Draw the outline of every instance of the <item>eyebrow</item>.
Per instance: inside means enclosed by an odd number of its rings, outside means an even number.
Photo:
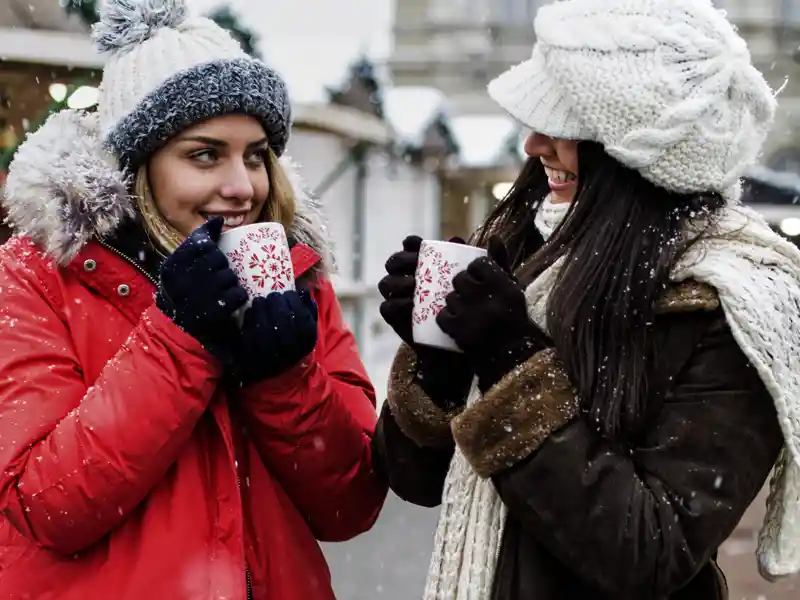
[[[196,142],[206,144],[213,147],[221,148],[230,145],[226,142],[216,138],[198,135],[194,136],[187,136],[179,138],[177,141],[184,142],[186,141],[191,142]],[[268,146],[268,138],[264,136],[264,138],[248,144],[247,147],[250,148],[264,146]]]

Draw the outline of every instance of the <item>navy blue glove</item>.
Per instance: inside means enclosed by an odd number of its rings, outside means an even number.
[[[227,362],[239,333],[234,313],[247,302],[247,292],[239,285],[237,277],[230,268],[226,257],[217,245],[223,225],[223,218],[217,217],[197,228],[163,263],[160,274],[160,283],[155,299],[157,307],[181,328],[200,342],[210,352],[223,362]]]
[[[521,285],[512,274],[507,250],[500,237],[494,236],[489,240],[488,256],[474,260],[466,270],[456,275],[453,281],[453,291],[447,296],[445,308],[437,315],[437,323],[444,333],[452,337],[465,354],[476,372],[480,389],[485,392],[498,382],[504,375],[539,351],[552,345],[548,336],[529,319],[524,291]]]
[[[265,297],[256,297],[244,316],[239,347],[234,367],[240,383],[244,386],[279,375],[295,365],[312,352],[317,342],[317,328],[318,314],[316,305],[307,289],[302,289],[298,291],[274,292]]]

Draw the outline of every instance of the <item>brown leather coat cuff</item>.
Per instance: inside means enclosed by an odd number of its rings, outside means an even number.
[[[718,294],[714,288],[706,284],[700,283],[694,280],[689,280],[679,283],[670,284],[659,297],[654,306],[655,314],[685,313],[698,310],[711,311],[718,309],[720,305]]]
[[[579,401],[560,361],[556,358],[554,349],[548,349],[539,352],[507,375],[486,393],[482,400],[466,409],[452,421],[452,428],[454,439],[477,474],[483,477],[489,477],[516,464],[535,452],[550,434],[564,426],[579,414]]]
[[[390,373],[387,400],[393,417],[397,425],[404,434],[419,446],[434,447],[452,446],[453,442],[450,423],[458,411],[447,412],[438,407],[423,390],[415,379],[417,367],[417,359],[412,347],[402,343],[395,357]]]

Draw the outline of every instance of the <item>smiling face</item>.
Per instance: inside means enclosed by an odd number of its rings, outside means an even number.
[[[187,236],[210,217],[219,215],[225,217],[225,230],[258,222],[269,196],[270,184],[267,166],[267,138],[261,124],[254,118],[242,115],[227,115],[210,119],[184,131],[153,155],[148,166],[149,182],[156,205],[163,218],[183,236]]]
[[[578,142],[574,140],[557,139],[533,132],[525,139],[524,150],[529,157],[539,158],[544,166],[551,192],[551,198],[554,203],[568,203],[574,199],[577,189],[579,171],[578,166]]]

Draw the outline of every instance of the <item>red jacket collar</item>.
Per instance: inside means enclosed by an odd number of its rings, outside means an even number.
[[[291,255],[295,278],[298,278],[306,273],[321,261],[321,256],[314,250],[310,247],[301,243],[296,243],[291,250]]]

